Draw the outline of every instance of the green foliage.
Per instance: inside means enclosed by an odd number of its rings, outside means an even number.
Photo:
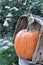
[[[8,36],[12,36],[14,32],[17,21],[20,15],[30,12],[37,15],[43,16],[43,0],[0,0],[0,37]],[[9,25],[8,26],[4,25],[3,27],[3,25],[6,20]],[[10,12],[10,16],[9,14]]]
[[[1,53],[0,54],[0,65],[11,65],[15,64],[18,65],[18,58],[15,52],[14,47],[11,46],[11,47],[6,50],[5,50]]]

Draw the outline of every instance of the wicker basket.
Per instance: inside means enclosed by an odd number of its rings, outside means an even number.
[[[35,64],[31,62],[33,61],[28,61],[21,58],[20,57],[18,63],[19,61],[19,65],[43,65],[43,62],[39,63],[41,64]]]
[[[27,14],[21,15],[18,20],[16,25],[13,37],[13,42],[14,40],[14,39],[16,35],[20,30],[28,28],[27,27],[28,21],[27,16],[28,18],[28,12]],[[37,17],[38,18],[40,18],[38,19],[43,20],[43,18],[39,16],[33,15],[35,19],[35,21],[38,21]],[[41,24],[42,26],[43,24],[43,23]],[[38,26],[40,23],[39,21],[39,23]],[[39,26],[39,28],[40,28],[40,27]]]
[[[21,15],[18,20],[17,23],[14,33],[13,38],[14,39],[17,33],[21,30],[27,28],[28,20],[27,21],[28,14],[23,14],[25,15]],[[40,64],[35,64],[31,61],[28,61],[21,58],[19,58],[19,65],[42,65],[43,63],[42,61]],[[40,30],[42,25],[43,27],[43,21],[42,23],[43,19],[43,18],[39,17],[40,16],[33,15],[33,16],[35,20],[35,23],[37,21],[36,25],[36,29],[38,25],[39,27]],[[34,26],[34,28],[35,28],[35,27]],[[42,47],[42,49],[43,49],[43,48]],[[37,49],[36,48],[36,50],[37,50]]]

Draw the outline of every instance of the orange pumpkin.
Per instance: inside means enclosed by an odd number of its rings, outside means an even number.
[[[25,30],[20,30],[22,31],[18,32],[15,38],[14,42],[15,44],[14,45],[16,52],[18,56],[24,59],[28,59],[31,60],[32,58],[32,56],[35,50],[37,43],[39,35],[39,31],[37,30],[31,31],[33,32]]]

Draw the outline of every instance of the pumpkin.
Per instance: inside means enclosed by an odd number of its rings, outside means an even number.
[[[27,31],[27,29],[23,29],[25,30],[22,30],[19,32],[17,34],[14,41],[15,44],[14,45],[16,52],[18,56],[24,59],[28,59],[31,60],[36,47],[39,36],[39,31],[37,30],[31,31]]]

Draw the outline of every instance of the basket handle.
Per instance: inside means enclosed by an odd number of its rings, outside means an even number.
[[[38,58],[40,54],[39,51],[40,47],[42,40],[41,42],[43,31],[43,26],[41,26],[41,28],[39,38],[37,44],[35,51],[35,53],[33,55],[32,61],[35,65],[36,64],[38,60],[41,60]]]
[[[41,19],[35,15],[33,15],[33,16],[36,21],[36,22],[42,26],[43,26],[43,20]],[[34,20],[34,22],[35,22],[35,21]]]

